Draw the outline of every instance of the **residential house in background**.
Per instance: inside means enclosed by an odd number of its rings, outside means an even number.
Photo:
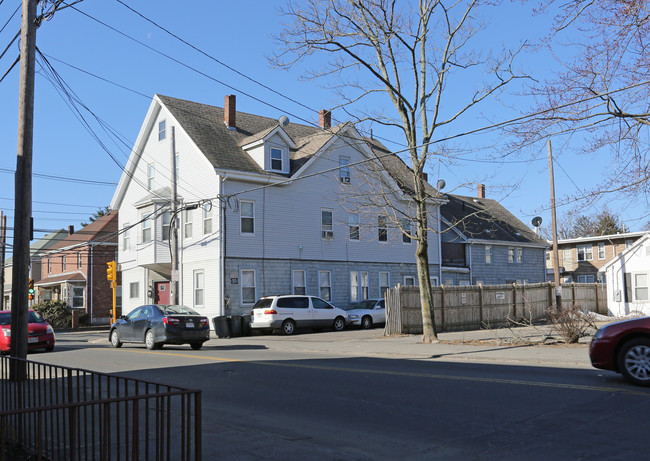
[[[112,211],[100,217],[77,232],[70,225],[67,237],[40,254],[42,265],[42,279],[35,278],[36,301],[60,300],[75,309],[82,310],[87,313],[92,324],[104,324],[112,321],[112,289],[107,277],[107,262],[115,260],[117,249],[118,213]]]
[[[644,315],[650,315],[650,232],[645,232],[641,237],[637,237],[634,243],[625,248],[601,267],[600,271],[604,273],[607,281],[607,302],[609,314],[615,316],[625,316],[632,313],[638,313]]]
[[[478,184],[476,197],[446,194],[447,202],[441,206],[442,224],[441,229],[442,283],[446,285],[508,284],[513,283],[520,284],[546,282],[546,273],[544,263],[545,253],[548,243],[529,228],[496,201],[485,197],[485,185]]]
[[[59,229],[48,234],[30,245],[30,258],[31,264],[29,277],[34,280],[40,280],[42,277],[42,262],[39,254],[66,238],[67,232],[63,229]],[[13,267],[13,258],[11,257],[5,261],[4,268],[4,281],[3,308],[7,309],[11,308]],[[30,302],[33,304],[36,300]]]
[[[604,274],[601,270],[606,264],[626,249],[632,246],[636,241],[644,236],[647,232],[634,232],[592,237],[558,240],[558,251],[560,276],[563,283],[568,283],[572,282],[583,283],[605,282]],[[551,275],[554,269],[551,243],[546,256],[546,267]]]
[[[357,200],[373,186],[359,176],[357,166],[367,161],[395,164],[396,171],[380,171],[376,181],[383,182],[384,198],[398,209],[407,210],[412,206],[407,189],[406,165],[399,160],[378,159],[378,152],[387,152],[383,146],[360,135],[351,124],[331,125],[331,113],[320,110],[317,126],[289,122],[288,117],[270,118],[237,111],[235,95],[226,96],[224,108],[158,95],[153,99],[110,207],[119,211],[119,268],[122,275],[124,312],[148,302],[168,302],[171,278],[178,276],[180,302],[209,317],[248,313],[259,296],[288,293],[317,295],[341,307],[369,298],[380,297],[391,285],[416,283],[415,243],[394,224],[396,218],[384,209],[364,205]],[[438,232],[430,232],[430,273],[440,275]],[[439,222],[439,206],[445,201],[433,187],[428,186],[431,223]],[[172,275],[170,234],[178,231],[180,271]],[[171,214],[171,191],[176,177],[178,214]]]

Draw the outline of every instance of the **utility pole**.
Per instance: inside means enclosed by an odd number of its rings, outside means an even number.
[[[176,229],[177,201],[177,170],[176,159],[175,136],[175,127],[171,125],[171,176],[172,180],[171,185],[171,200],[170,223],[171,264],[170,302],[173,306],[179,304],[178,282],[179,278],[179,258],[178,237]]]
[[[0,251],[0,260],[1,264],[0,269],[0,310],[4,310],[4,295],[5,279],[5,275],[6,235],[6,217],[3,212],[0,211],[0,244],[2,247]]]
[[[12,281],[11,338],[11,357],[26,358],[27,352],[28,306],[28,284],[30,260],[30,222],[32,211],[32,161],[33,139],[34,89],[35,74],[36,18],[38,0],[22,0],[21,45],[17,160],[15,178],[15,203]],[[25,362],[17,361],[11,370],[12,380],[25,380]]]
[[[550,185],[550,193],[552,216],[553,249],[554,272],[556,299],[556,305],[558,310],[562,309],[562,304],[561,297],[562,289],[559,278],[559,255],[557,234],[556,211],[555,199],[554,176],[551,142],[549,138],[547,142],[549,163]]]

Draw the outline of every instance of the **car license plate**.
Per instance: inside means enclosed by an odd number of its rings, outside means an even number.
[[[186,324],[186,328],[194,328],[194,323],[192,322],[187,322]]]
[[[34,343],[38,342],[38,337],[28,337],[28,343]]]

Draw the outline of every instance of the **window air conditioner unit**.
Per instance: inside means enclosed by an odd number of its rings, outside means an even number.
[[[322,238],[330,239],[333,238],[333,231],[329,230],[325,230],[323,231],[322,232]]]
[[[341,176],[340,179],[341,182],[344,183],[350,183],[350,177],[348,176]]]

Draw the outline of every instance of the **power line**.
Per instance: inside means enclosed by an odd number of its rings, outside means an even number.
[[[77,183],[92,184],[97,185],[114,186],[118,183],[105,181],[77,178],[37,173],[33,173],[33,176],[36,177],[53,180],[66,182]],[[0,172],[11,174],[15,174],[15,170],[4,168],[0,168]]]

